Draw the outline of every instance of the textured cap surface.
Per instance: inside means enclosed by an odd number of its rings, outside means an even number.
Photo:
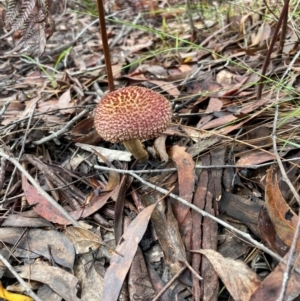
[[[123,142],[133,139],[146,140],[151,139],[156,137],[167,128],[171,120],[172,114],[171,106],[168,100],[163,96],[158,93],[146,88],[134,86],[130,86],[116,90],[105,95],[97,106],[94,113],[94,124],[98,133],[104,140],[115,143]]]

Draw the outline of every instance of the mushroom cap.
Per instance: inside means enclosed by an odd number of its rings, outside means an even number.
[[[135,86],[130,86],[110,92],[104,96],[97,106],[94,113],[94,125],[99,135],[105,140],[113,143],[117,143],[135,139],[142,140],[146,140],[154,138],[160,135],[167,127],[171,120],[172,114],[172,110],[170,102],[165,97],[158,93],[146,88]]]

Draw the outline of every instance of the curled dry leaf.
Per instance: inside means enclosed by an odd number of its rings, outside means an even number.
[[[213,266],[216,272],[220,278],[235,301],[244,301],[249,300],[254,291],[259,287],[261,283],[256,273],[253,272],[244,262],[223,257],[221,254],[213,250],[205,249],[206,250],[194,251],[205,255],[210,262]]]
[[[257,33],[255,37],[253,39],[252,44],[248,47],[252,48],[251,47],[259,45],[261,46],[263,42],[264,42],[268,39],[269,39],[271,32],[271,27],[265,22],[263,22],[259,28]]]
[[[264,163],[268,161],[273,160],[275,159],[275,155],[270,153],[266,153],[266,152],[255,149],[255,150],[246,151],[242,153],[236,154],[237,155],[235,156],[239,158],[236,163],[236,165],[241,166],[253,165],[258,164]]]
[[[101,246],[102,240],[99,236],[93,233],[92,232],[82,228],[71,226],[67,227],[64,233],[70,240],[73,244],[75,248],[76,252],[76,254],[82,254],[90,252],[90,250],[96,250]]]
[[[267,173],[266,182],[265,197],[266,207],[271,220],[276,232],[280,238],[286,245],[291,246],[298,221],[298,217],[292,209],[288,205],[282,196],[278,185],[277,174],[273,175],[273,170],[274,169],[270,168]],[[297,250],[300,250],[300,241],[298,241],[297,246]]]

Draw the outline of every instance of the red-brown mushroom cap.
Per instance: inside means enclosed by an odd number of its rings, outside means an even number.
[[[135,86],[130,86],[111,92],[104,96],[97,106],[94,113],[94,124],[98,133],[104,140],[115,143],[127,141],[132,139],[145,140],[151,139],[157,137],[166,129],[170,122],[172,115],[172,110],[169,101],[163,96],[158,93],[146,88]]]

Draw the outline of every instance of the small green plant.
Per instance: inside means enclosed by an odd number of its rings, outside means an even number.
[[[34,64],[43,72],[50,82],[53,88],[57,88],[58,85],[56,80],[55,79],[55,74],[58,73],[57,68],[59,64],[70,52],[72,48],[73,47],[71,47],[67,49],[60,54],[54,66],[54,68],[49,67],[42,64],[39,61],[32,58],[26,55],[21,56],[24,58],[28,61]],[[52,70],[52,75],[51,73],[47,71],[47,69]]]

